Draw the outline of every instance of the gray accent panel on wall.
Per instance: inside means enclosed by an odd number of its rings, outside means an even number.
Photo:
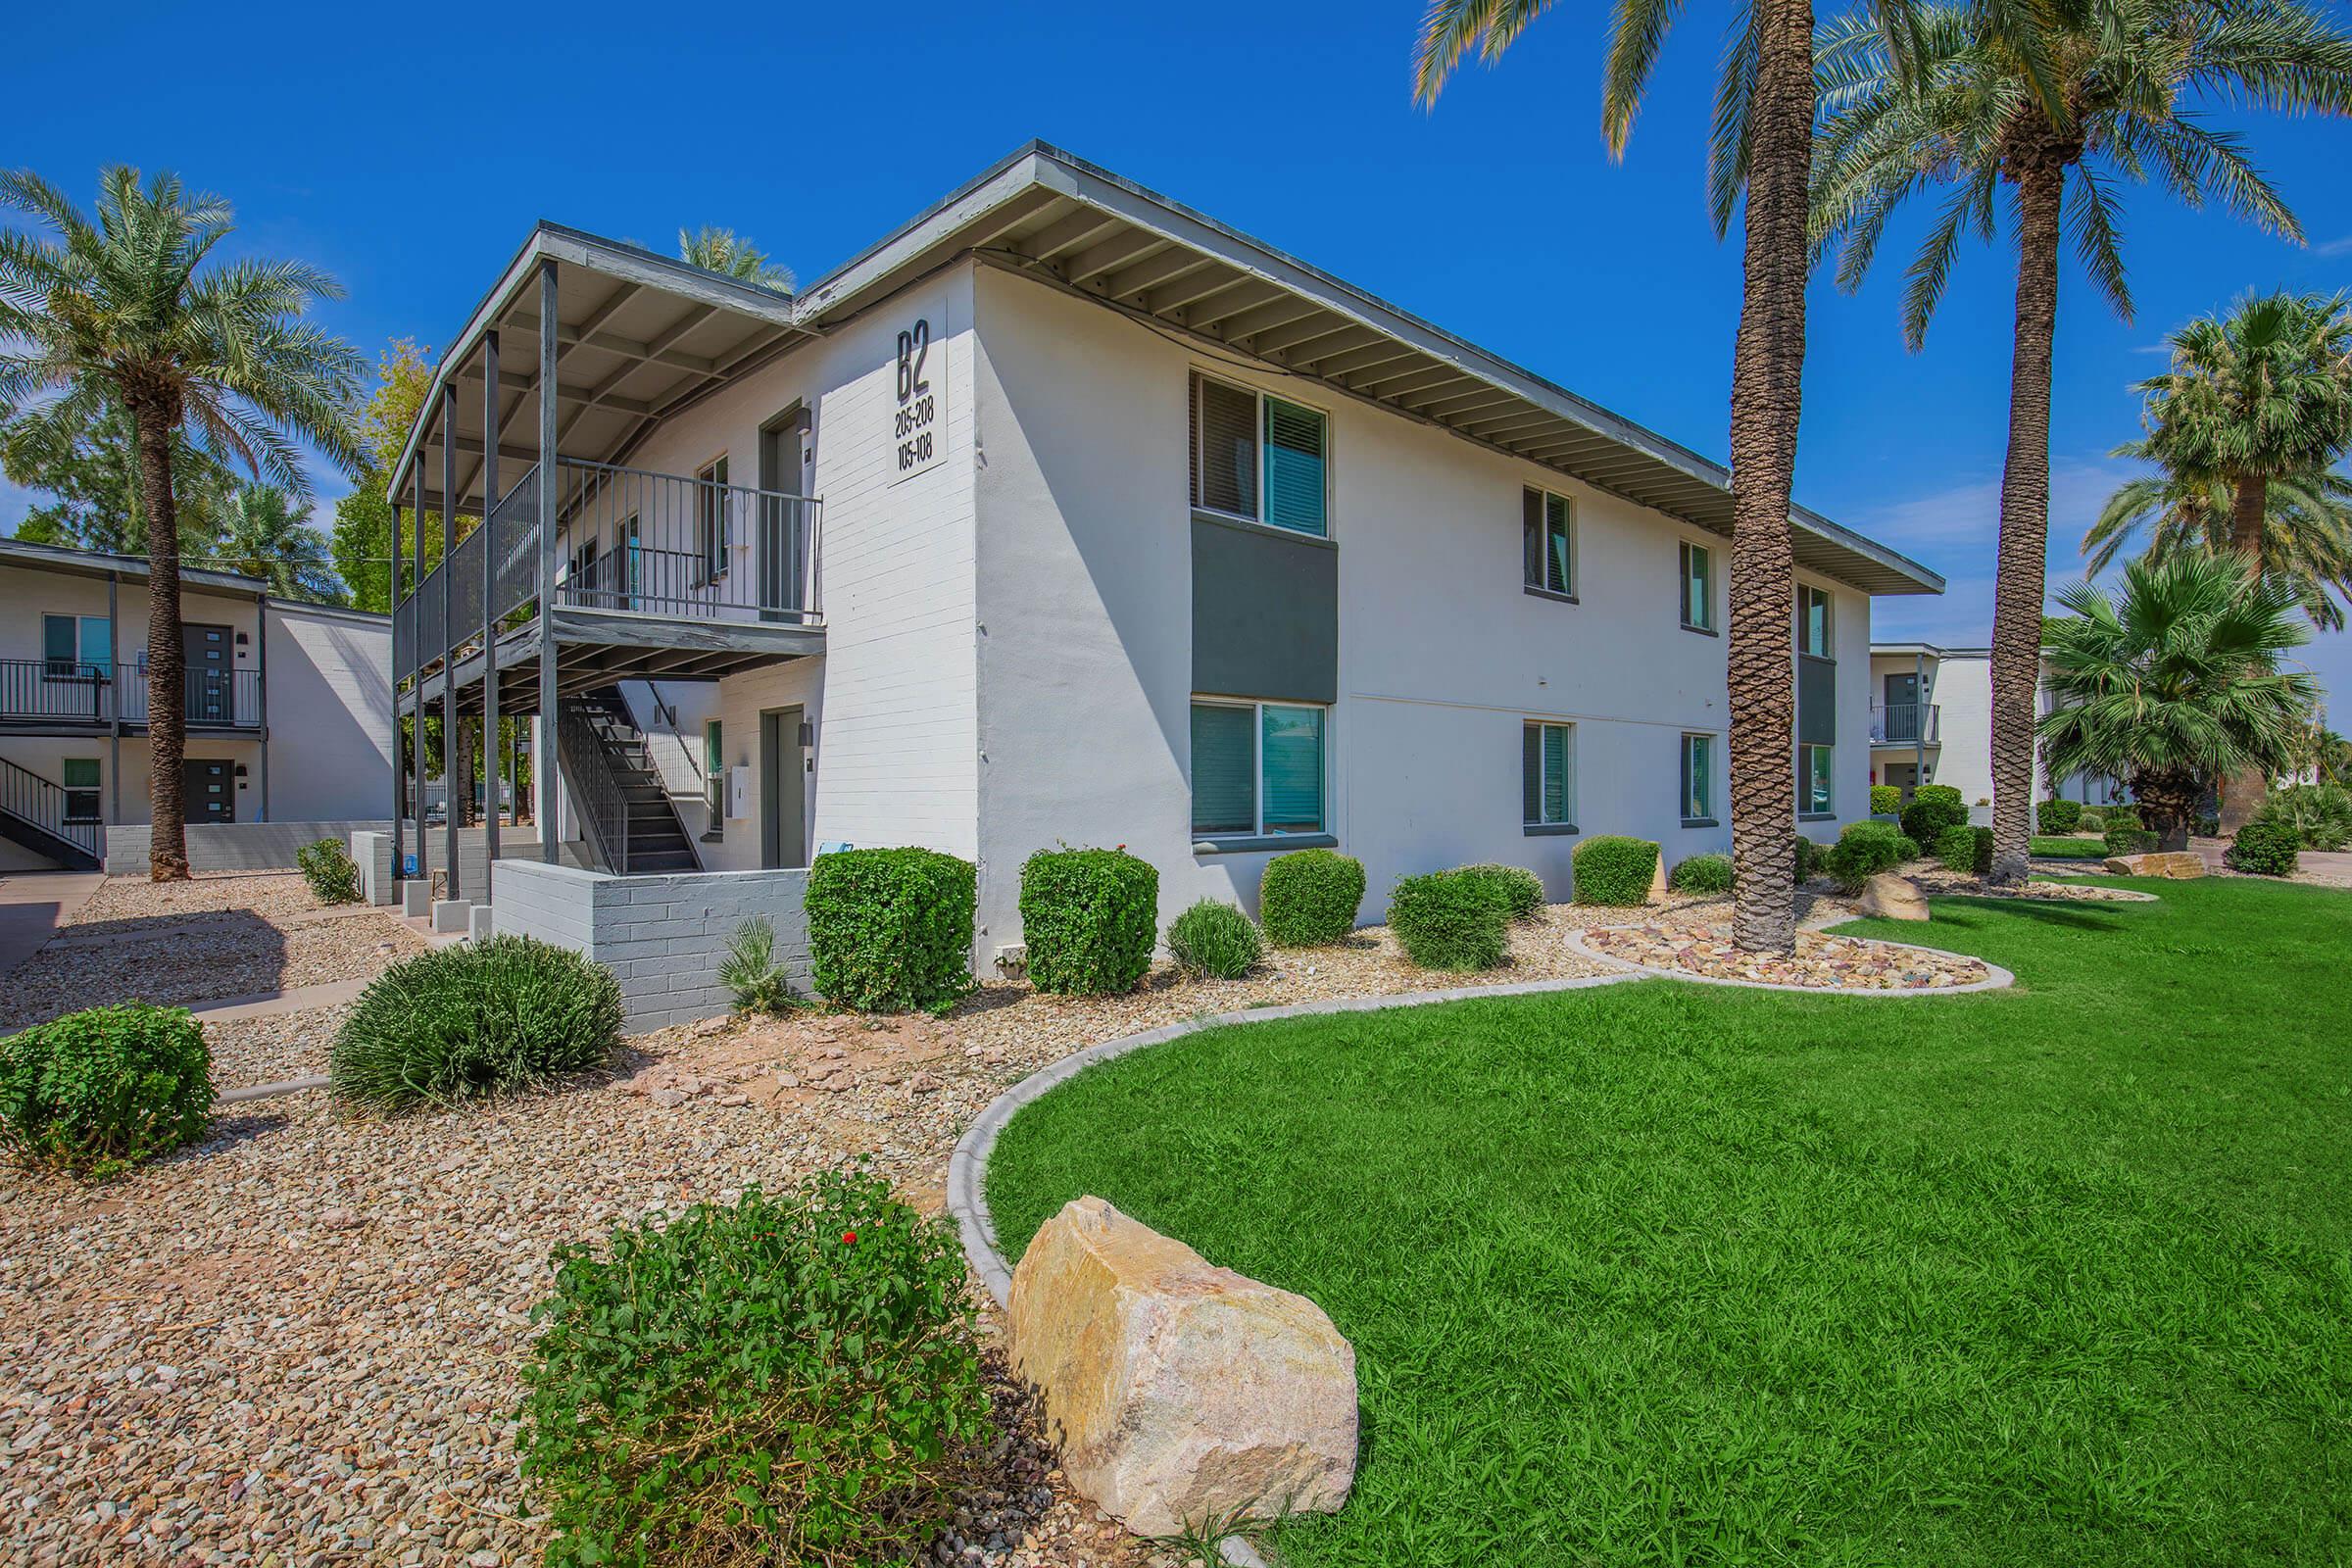
[[[1196,514],[1193,524],[1193,578],[1194,692],[1329,705],[1337,697],[1337,551],[1327,541],[1289,536],[1263,527],[1231,524]]]
[[[1830,746],[1836,745],[1836,664],[1834,661],[1799,654],[1796,667],[1797,740],[1800,744]]]

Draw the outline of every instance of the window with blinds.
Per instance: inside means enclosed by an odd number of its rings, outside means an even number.
[[[1192,377],[1193,473],[1193,505],[1255,520],[1257,514],[1256,395],[1252,392],[1196,374]]]
[[[1523,823],[1528,826],[1566,825],[1573,822],[1573,742],[1572,725],[1530,721],[1523,725]]]
[[[1251,707],[1194,703],[1191,711],[1193,831],[1200,835],[1248,834],[1256,832],[1256,801],[1255,713]]]
[[[62,781],[64,793],[64,820],[70,823],[90,824],[101,821],[101,767],[98,759],[69,759],[62,760]]]
[[[1710,632],[1714,627],[1712,588],[1712,551],[1684,541],[1681,545],[1681,622],[1688,628]]]
[[[1191,503],[1198,508],[1321,537],[1327,536],[1327,418],[1322,413],[1196,373],[1190,383]]]
[[[1712,763],[1712,736],[1704,734],[1685,734],[1682,738],[1682,816],[1688,823],[1714,819],[1713,800],[1714,782]]]
[[[1323,832],[1325,816],[1324,710],[1320,708],[1290,705],[1200,701],[1191,707],[1193,832],[1202,837]]]
[[[1572,510],[1568,498],[1530,488],[1523,491],[1523,580],[1526,587],[1565,597],[1574,594],[1572,566]]]
[[[1262,832],[1271,833],[1321,832],[1324,815],[1324,768],[1323,714],[1320,709],[1270,705],[1261,706]]]

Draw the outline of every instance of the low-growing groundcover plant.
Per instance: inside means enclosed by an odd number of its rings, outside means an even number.
[[[950,1228],[896,1200],[879,1175],[826,1172],[773,1197],[754,1186],[734,1205],[698,1204],[665,1225],[652,1220],[614,1228],[605,1249],[559,1248],[555,1288],[531,1314],[543,1327],[520,1377],[526,1389],[516,1440],[524,1477],[557,1533],[546,1553],[549,1564],[629,1568],[726,1563],[845,1565],[907,1561],[953,1514],[954,1483],[969,1453],[993,1434],[959,1249]]]
[[[1129,991],[1148,974],[1156,941],[1157,870],[1151,863],[1120,849],[1060,849],[1034,853],[1022,867],[1019,904],[1030,983],[1039,991],[1059,994],[1113,994]]]
[[[1190,978],[1240,979],[1261,961],[1265,945],[1261,934],[1237,906],[1204,898],[1184,910],[1167,928],[1166,945],[1177,967]]]
[[[1456,872],[1485,889],[1504,909],[1509,919],[1515,922],[1532,921],[1545,906],[1546,898],[1542,880],[1535,872],[1521,867],[1489,862],[1460,866]]]
[[[322,903],[333,905],[356,903],[361,897],[359,868],[342,844],[332,839],[320,839],[304,846],[296,852],[297,867],[311,890]]]
[[[329,1076],[336,1098],[373,1110],[398,1111],[532,1088],[607,1065],[618,1045],[623,1011],[620,988],[612,971],[569,950],[522,936],[504,935],[414,956],[393,964],[362,993],[330,1049]]]
[[[775,934],[772,922],[760,915],[741,922],[720,964],[718,978],[731,994],[734,1009],[740,1013],[781,1014],[804,1004],[782,966],[774,960]]]
[[[1631,906],[1646,904],[1656,872],[1660,851],[1655,843],[1624,836],[1602,835],[1583,840],[1572,853],[1574,904],[1604,906]]]
[[[1675,891],[1695,894],[1718,894],[1732,890],[1736,866],[1730,856],[1718,853],[1708,853],[1689,857],[1675,866],[1669,877],[1669,887]]]
[[[1288,948],[1326,946],[1345,940],[1353,930],[1367,885],[1361,861],[1328,849],[1313,849],[1278,856],[1268,862],[1260,879],[1260,920],[1271,943]]]
[[[813,985],[820,994],[840,1005],[865,1011],[900,1011],[948,1005],[969,992],[976,893],[975,866],[953,856],[917,847],[837,851],[818,856],[810,868],[805,894]]]
[[[1492,883],[1465,868],[1405,877],[1396,884],[1387,912],[1387,924],[1414,964],[1433,969],[1472,971],[1494,968],[1502,962],[1507,950],[1508,905],[1498,898]]]
[[[209,1051],[200,1026],[187,1009],[131,1003],[71,1013],[0,1040],[0,1147],[21,1163],[100,1178],[203,1137],[213,1102]]]

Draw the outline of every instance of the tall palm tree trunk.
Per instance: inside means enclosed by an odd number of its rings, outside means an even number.
[[[1789,503],[1797,444],[1805,343],[1807,202],[1815,98],[1811,0],[1757,0],[1758,72],[1749,126],[1750,168],[1744,216],[1743,293],[1732,396],[1731,443],[1734,526],[1729,602],[1730,795],[1736,878],[1735,942],[1747,951],[1789,953],[1794,948],[1794,726]]]
[[[184,662],[180,608],[179,540],[172,471],[172,436],[179,421],[180,409],[157,394],[127,399],[134,422],[148,528],[149,600],[147,717],[150,747],[151,878],[158,882],[189,879],[185,843],[182,764],[185,751]]]
[[[2262,549],[2267,514],[2267,479],[2259,474],[2240,474],[2233,483],[2230,547],[2245,562],[2249,571],[2258,575],[2262,568]],[[2223,781],[2219,827],[2225,835],[2233,835],[2259,809],[2268,792],[2268,779],[2259,768],[2246,768]]]
[[[2035,148],[2013,164],[2020,190],[2020,247],[2008,446],[2001,493],[1990,679],[1991,768],[1993,783],[1993,858],[1989,880],[1996,885],[2020,885],[2028,875],[2034,791],[2036,704],[2043,626],[2047,547],[2050,398],[2065,162]]]

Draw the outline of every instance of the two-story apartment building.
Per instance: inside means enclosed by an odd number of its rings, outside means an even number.
[[[217,571],[182,569],[181,607],[187,736],[182,766],[186,820],[192,825],[382,818],[392,767],[388,618],[271,597],[258,580]],[[149,822],[147,564],[144,559],[0,540],[0,855],[9,868],[95,867],[107,855],[106,829]]]
[[[1017,940],[1017,871],[1028,854],[1058,844],[1122,845],[1159,867],[1163,915],[1206,895],[1251,904],[1269,855],[1335,844],[1366,861],[1373,917],[1396,876],[1470,859],[1527,864],[1564,895],[1579,835],[1628,832],[1662,841],[1669,860],[1727,846],[1725,637],[1730,514],[1726,473],[1690,452],[1280,252],[1057,150],[1033,144],[802,294],[786,297],[550,224],[539,227],[451,348],[391,487],[395,504],[491,517],[397,612],[401,705],[557,714],[563,775],[590,838],[615,870],[644,823],[629,732],[610,694],[622,679],[717,683],[704,745],[719,820],[693,842],[706,869],[800,865],[829,846],[929,845],[977,861],[983,956]],[[1867,811],[1870,596],[1940,592],[1936,574],[1810,512],[1795,514],[1799,714],[1788,748],[1806,829],[1824,837]]]
[[[1902,788],[1906,798],[1918,784],[1936,783],[1957,787],[1968,806],[1988,805],[1992,794],[1990,648],[1889,641],[1870,645],[1870,782]],[[2077,774],[2053,781],[2036,753],[2036,789],[2051,795],[2094,805],[2114,804],[2125,793],[2115,779]],[[2037,696],[2037,711],[2048,712],[2050,701],[2046,688]]]

